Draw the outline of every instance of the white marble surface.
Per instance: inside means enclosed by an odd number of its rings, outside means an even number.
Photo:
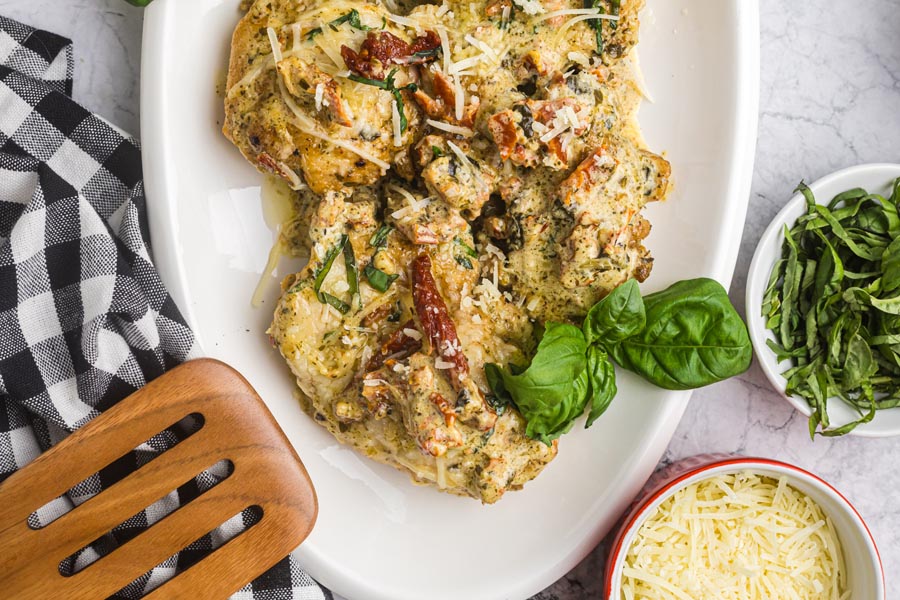
[[[736,304],[742,311],[746,272],[758,237],[801,178],[811,181],[840,168],[866,162],[900,162],[900,0],[859,0],[838,8],[834,3],[787,0],[762,0],[762,88],[759,139],[750,209],[731,293]],[[887,574],[888,598],[900,598],[900,505],[893,499],[900,494],[900,469],[893,462],[900,453],[900,439],[809,439],[805,419],[772,391],[756,366],[747,375],[695,393],[694,398],[668,450],[665,461],[701,453],[730,452],[781,459],[816,472],[842,490],[867,520],[879,545]],[[75,40],[76,71],[75,98],[130,132],[138,132],[141,11],[116,0],[0,0],[0,13],[68,36]],[[571,600],[600,597],[603,552],[599,548],[569,575],[537,596],[540,600]]]

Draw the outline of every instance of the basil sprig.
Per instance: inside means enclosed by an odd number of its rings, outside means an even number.
[[[576,420],[584,411],[589,399],[596,395],[601,398],[608,379],[593,381],[595,373],[603,373],[603,368],[588,368],[588,346],[580,329],[571,325],[550,322],[546,324],[546,328],[530,366],[524,370],[511,365],[511,371],[490,363],[485,365],[486,378],[494,393],[500,400],[500,404],[514,404],[526,420],[526,435],[548,444],[570,430]]]
[[[612,358],[621,366],[666,389],[681,390],[705,386],[742,373],[750,367],[752,349],[746,326],[731,304],[723,287],[711,279],[694,279],[680,282],[661,292],[641,297],[637,282],[631,280],[620,286],[590,310],[581,328],[551,322],[546,324],[545,331],[530,365],[526,369],[511,364],[507,369],[491,363],[485,366],[487,380],[496,398],[494,404],[514,403],[526,421],[526,434],[547,444],[570,430],[577,418],[590,406],[586,427],[590,427],[608,408],[617,391]]]
[[[900,406],[900,182],[899,178],[893,182],[889,199],[860,189],[849,190],[833,198],[827,206],[818,204],[810,188],[803,183],[796,189],[806,198],[807,210],[785,234],[782,257],[774,266],[763,298],[762,312],[775,339],[766,341],[780,362],[790,360],[792,364],[784,373],[787,392],[805,399],[812,409],[809,425],[810,435],[839,436],[874,418],[877,410]],[[827,410],[828,399],[836,397],[850,404],[860,417],[840,427],[831,428]]]
[[[604,342],[616,363],[662,388],[673,390],[696,389],[741,374],[749,368],[752,356],[752,349],[746,325],[733,307],[724,288],[716,281],[709,279],[696,279],[679,282],[663,291],[648,295],[643,300],[646,316],[646,325],[632,335],[611,343]]]

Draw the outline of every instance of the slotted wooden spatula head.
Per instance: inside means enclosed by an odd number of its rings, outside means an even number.
[[[257,394],[240,374],[217,360],[201,359],[182,365],[154,381],[93,420],[0,484],[0,595],[19,598],[95,599],[108,597],[243,510],[254,506],[262,509],[262,518],[254,525],[145,597],[150,598],[224,598],[249,583],[297,547],[310,533],[317,515],[317,500],[311,481],[298,456]],[[28,526],[29,515],[157,434],[193,414],[202,414],[202,426],[193,434],[94,497],[39,530]],[[221,460],[230,460],[234,468],[227,478],[89,566],[70,576],[60,574],[61,562]]]

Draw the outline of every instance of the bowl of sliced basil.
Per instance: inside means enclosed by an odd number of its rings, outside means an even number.
[[[809,419],[810,436],[834,437],[847,434],[869,437],[900,436],[900,164],[872,164],[845,169],[809,185],[801,182],[792,198],[766,229],[755,252],[748,277],[746,307],[750,336],[760,364],[770,383]]]

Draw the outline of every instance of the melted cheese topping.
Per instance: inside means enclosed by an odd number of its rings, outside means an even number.
[[[765,600],[779,598],[798,600],[845,600],[851,596],[846,589],[846,573],[840,544],[831,521],[812,500],[789,485],[784,477],[778,480],[746,472],[713,477],[688,486],[664,502],[639,529],[626,557],[620,597],[625,600],[645,600],[714,598],[718,600]]]

